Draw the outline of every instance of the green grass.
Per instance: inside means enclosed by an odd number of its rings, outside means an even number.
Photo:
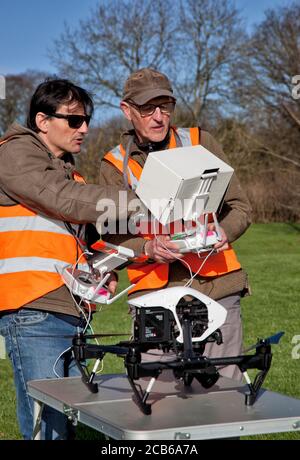
[[[264,388],[295,397],[300,398],[300,359],[292,359],[292,351],[295,344],[291,342],[295,335],[300,335],[299,306],[300,298],[299,265],[300,225],[276,224],[258,224],[252,226],[248,231],[235,245],[240,260],[248,272],[253,296],[244,299],[242,308],[244,331],[244,346],[252,345],[258,337],[265,337],[279,331],[284,331],[285,333],[278,346],[272,347],[273,359],[271,368],[264,384]],[[300,439],[300,433],[294,432],[251,437],[250,439]]]
[[[299,257],[300,235],[300,225],[278,224],[255,224],[247,232],[235,245],[240,260],[248,272],[253,295],[242,300],[242,308],[244,331],[244,341],[245,347],[255,343],[257,338],[267,337],[279,331],[286,332],[279,345],[272,348],[273,354],[273,362],[271,368],[263,387],[284,394],[300,398],[300,359],[292,359],[293,337],[300,334],[299,308],[300,298]],[[0,439],[20,439],[15,414],[15,396],[11,368],[8,360],[0,360]],[[131,327],[127,304],[123,299],[110,306],[103,307],[101,312],[94,316],[93,327],[95,332],[130,332]],[[124,371],[123,361],[119,358],[108,354],[104,362],[104,373],[119,373]],[[300,432],[248,437],[247,439],[300,439]],[[101,435],[88,428],[79,426],[77,430],[79,439],[101,439]],[[128,282],[123,273],[120,278],[119,290]],[[105,343],[114,343],[116,339],[110,339]]]

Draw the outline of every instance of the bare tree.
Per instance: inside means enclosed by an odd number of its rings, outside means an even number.
[[[238,103],[245,108],[248,114],[262,112],[267,113],[268,117],[275,113],[280,114],[280,124],[282,118],[287,118],[291,125],[300,127],[300,111],[299,101],[294,100],[292,96],[292,83],[293,77],[300,74],[300,5],[296,2],[288,7],[282,7],[267,11],[265,19],[256,29],[245,51],[243,64],[235,68],[234,79],[236,83],[236,92],[238,96]]]
[[[254,30],[244,54],[244,59],[234,70],[232,80],[235,85],[236,102],[239,107],[240,119],[247,123],[248,129],[244,134],[249,154],[249,169],[255,172],[254,176],[249,176],[247,185],[251,201],[256,212],[256,217],[265,220],[296,220],[300,218],[300,208],[298,204],[300,192],[300,107],[299,100],[293,99],[293,77],[300,74],[300,4],[295,2],[288,7],[280,7],[265,11],[265,18]]]
[[[120,115],[106,121],[99,127],[94,127],[90,128],[88,137],[81,154],[75,159],[79,170],[88,181],[94,183],[99,183],[99,178],[100,162],[105,153],[111,150],[111,148],[120,143],[120,136],[128,127],[127,121]]]
[[[78,30],[71,30],[66,26],[64,34],[56,41],[50,55],[60,74],[65,75],[85,85],[95,94],[96,105],[117,108],[122,94],[122,87],[128,74],[144,66],[156,68],[167,73],[175,86],[178,99],[184,109],[190,113],[189,118],[198,122],[209,101],[229,94],[229,82],[228,78],[230,66],[237,64],[242,47],[244,34],[241,25],[241,19],[231,0],[158,0],[154,2],[150,0],[113,0],[109,2],[100,0],[96,9],[88,19],[81,22]]]
[[[6,76],[6,99],[0,101],[0,134],[3,134],[11,123],[17,121],[24,124],[26,119],[28,108],[28,104],[37,84],[44,80],[45,74],[35,71],[28,71],[26,73]]]
[[[192,118],[196,123],[200,121],[208,105],[213,101],[219,100],[230,94],[230,68],[238,64],[243,48],[245,35],[241,26],[241,19],[237,10],[234,6],[232,1],[226,0],[183,0],[180,5],[179,36],[175,64],[173,72],[177,92],[183,105],[189,111]]]
[[[50,52],[50,56],[62,75],[67,76],[89,88],[95,95],[96,105],[114,108],[119,107],[119,101],[122,95],[122,88],[127,77],[130,73],[142,67],[148,66],[161,69],[166,67],[171,53],[172,39],[172,15],[169,15],[173,4],[168,0],[146,0],[142,1],[136,0],[100,0],[96,9],[88,19],[80,22],[78,30],[72,30],[66,26],[63,34],[55,43],[54,49]]]

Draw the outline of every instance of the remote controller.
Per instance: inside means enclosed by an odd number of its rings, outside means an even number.
[[[178,245],[180,253],[195,252],[196,253],[201,252],[205,252],[213,248],[213,247],[218,241],[218,237],[216,232],[212,231],[207,231],[205,236],[205,232],[197,232],[192,235],[188,235],[184,233],[178,234],[171,236],[171,240]]]
[[[110,299],[110,293],[104,286],[107,276],[99,281],[94,278],[91,273],[76,269],[73,269],[73,267],[68,267],[63,271],[62,275],[64,282],[73,293],[89,301],[104,304]]]

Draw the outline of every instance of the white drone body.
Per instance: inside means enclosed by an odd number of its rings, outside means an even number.
[[[205,295],[192,288],[181,286],[177,287],[171,287],[152,292],[133,299],[127,300],[130,306],[141,309],[141,308],[160,307],[171,310],[175,319],[178,328],[179,334],[176,339],[179,343],[183,343],[183,330],[177,314],[176,307],[181,299],[186,296],[198,299],[207,306],[208,316],[208,326],[201,336],[192,338],[192,342],[200,342],[204,340],[224,324],[227,314],[227,312],[225,308],[217,302]]]

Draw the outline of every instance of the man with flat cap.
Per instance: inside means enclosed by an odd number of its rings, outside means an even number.
[[[198,273],[202,260],[195,254],[180,254],[176,245],[167,235],[156,236],[149,239],[149,235],[106,235],[112,243],[119,244],[132,249],[138,253],[143,253],[150,258],[144,265],[128,266],[128,275],[131,283],[135,283],[135,287],[129,291],[129,296],[139,296],[151,291],[168,287],[185,285],[190,279],[189,265],[193,273],[197,273],[192,282],[191,287],[216,300],[227,309],[227,319],[221,329],[223,337],[223,344],[207,343],[204,354],[211,357],[234,356],[242,353],[242,329],[240,309],[240,298],[249,293],[247,278],[230,244],[243,234],[249,226],[251,210],[249,203],[239,184],[235,174],[226,193],[223,205],[218,217],[221,226],[222,240],[215,245],[216,251],[211,255]],[[228,163],[221,147],[209,133],[199,127],[189,128],[179,128],[172,126],[170,120],[175,108],[176,101],[171,84],[167,76],[151,68],[143,68],[130,75],[125,83],[123,97],[120,106],[125,116],[132,124],[134,128],[122,134],[120,144],[105,155],[101,164],[100,175],[100,184],[117,185],[122,189],[124,185],[135,190],[149,152],[190,145],[201,145],[224,161]],[[242,377],[237,366],[229,366],[220,370],[220,374],[238,380]]]

